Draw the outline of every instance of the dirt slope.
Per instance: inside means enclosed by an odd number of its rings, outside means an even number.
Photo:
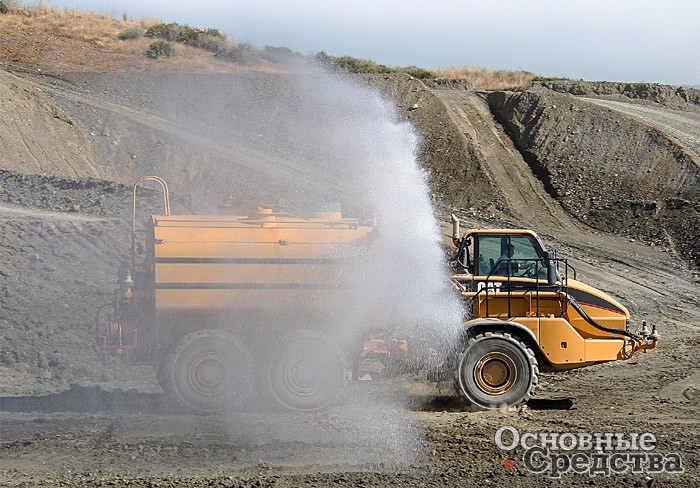
[[[0,110],[3,115],[3,122],[0,126],[0,145],[3,149],[0,158],[1,168],[30,173],[44,173],[75,177],[113,177],[114,173],[99,167],[96,163],[92,146],[83,129],[75,124],[70,117],[47,97],[39,87],[7,72],[0,70]]]
[[[433,91],[444,105],[450,120],[459,130],[465,139],[464,143],[475,151],[479,166],[483,169],[491,189],[490,196],[498,195],[498,200],[504,202],[502,210],[515,222],[521,222],[522,226],[535,228],[550,232],[556,229],[565,229],[572,230],[576,228],[574,221],[563,211],[559,203],[547,194],[541,181],[534,177],[531,169],[500,126],[493,123],[493,117],[486,101],[475,92],[449,89],[437,89]],[[467,185],[464,191],[479,191]]]

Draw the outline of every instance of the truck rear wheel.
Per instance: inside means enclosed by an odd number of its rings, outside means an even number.
[[[267,369],[267,387],[272,397],[283,407],[294,410],[310,411],[322,408],[337,400],[342,384],[344,367],[342,359],[334,344],[321,332],[310,330],[297,330],[285,335],[279,340],[275,349],[275,355],[269,363]]]
[[[486,332],[470,339],[461,355],[455,375],[456,389],[470,403],[481,408],[490,409],[521,404],[529,400],[538,381],[539,372],[535,356],[531,349],[517,338],[508,333]]]
[[[192,409],[203,412],[214,413],[237,407],[251,395],[251,363],[246,347],[233,335],[227,332],[216,330],[200,330],[186,335],[179,340],[168,356],[165,367],[167,375],[165,389],[172,390],[178,400]]]

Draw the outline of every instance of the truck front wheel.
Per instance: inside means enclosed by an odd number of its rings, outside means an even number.
[[[269,363],[267,369],[267,386],[270,394],[280,405],[288,409],[309,411],[322,408],[337,400],[342,384],[344,367],[342,359],[334,344],[321,332],[310,330],[297,330],[285,335],[278,341],[274,356]]]
[[[166,393],[175,393],[176,399],[192,409],[203,412],[214,413],[237,407],[250,396],[252,387],[251,376],[251,363],[246,347],[233,335],[227,332],[209,329],[192,332],[181,338],[167,356],[163,373],[166,378]]]
[[[486,332],[469,339],[461,355],[455,375],[456,389],[470,403],[481,408],[490,409],[521,404],[529,400],[538,381],[539,372],[535,356],[531,349],[517,338],[508,333]]]

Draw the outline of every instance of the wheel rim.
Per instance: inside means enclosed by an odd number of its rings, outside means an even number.
[[[516,383],[517,377],[517,371],[515,363],[511,357],[501,352],[490,352],[481,357],[475,366],[474,373],[474,378],[477,385],[482,391],[492,395],[497,395],[505,393]]]
[[[215,353],[206,353],[198,356],[193,360],[188,370],[188,380],[191,387],[197,394],[205,396],[215,396],[220,395],[223,391],[227,376],[226,366],[219,356]]]
[[[288,362],[285,366],[283,372],[283,380],[285,387],[296,395],[303,396],[312,396],[316,394],[321,390],[323,372],[316,370],[319,368],[312,359],[307,357],[301,357]]]

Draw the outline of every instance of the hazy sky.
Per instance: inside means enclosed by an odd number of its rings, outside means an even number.
[[[135,18],[144,16],[201,27],[214,27],[226,32],[231,40],[256,44],[284,46],[303,53],[325,51],[333,55],[350,55],[393,66],[415,65],[430,68],[466,65],[509,70],[523,69],[541,75],[605,81],[644,81],[674,84],[700,85],[700,64],[697,59],[700,46],[700,0],[494,0],[490,1],[454,0],[297,0],[293,1],[253,0],[50,0],[49,5],[71,6],[121,17],[125,11]]]

